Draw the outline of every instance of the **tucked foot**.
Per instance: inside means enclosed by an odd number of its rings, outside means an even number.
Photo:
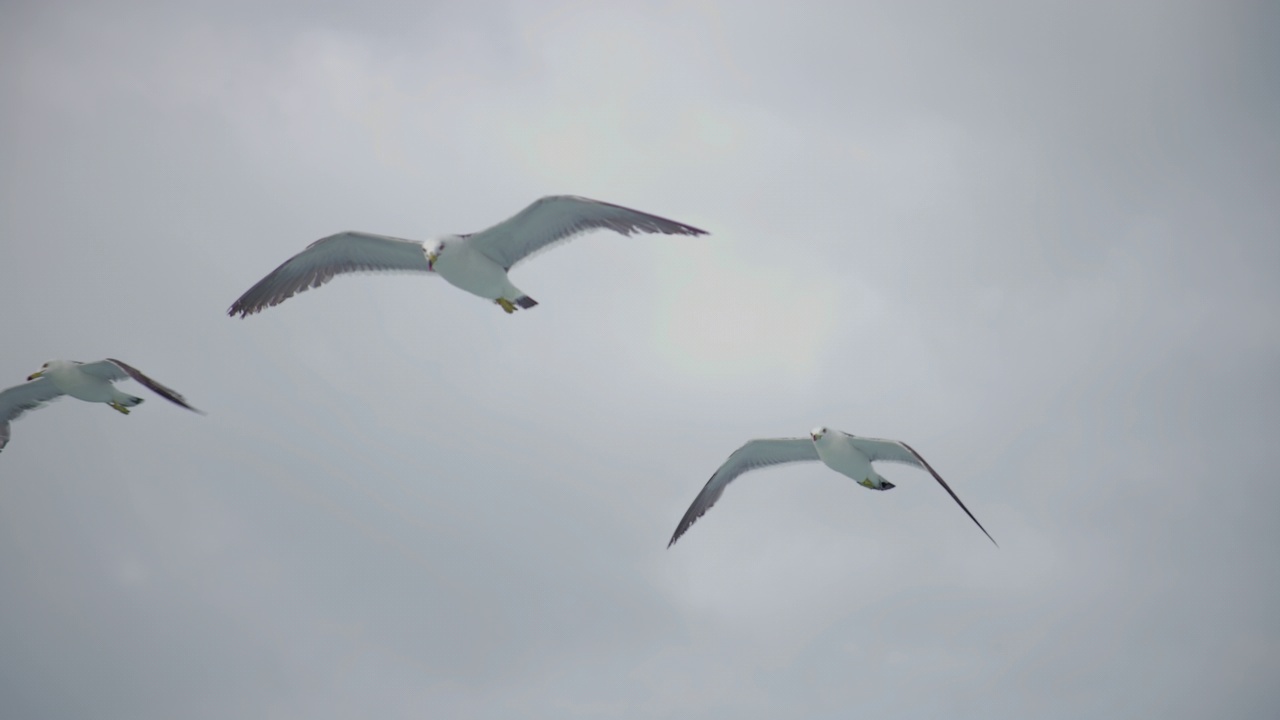
[[[509,301],[504,298],[499,298],[495,301],[507,314],[511,314],[515,312],[515,306]]]
[[[123,414],[128,415],[131,411],[126,407],[115,401],[111,401],[109,404],[112,408]]]

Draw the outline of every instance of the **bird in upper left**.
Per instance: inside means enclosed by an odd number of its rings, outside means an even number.
[[[427,242],[354,231],[338,233],[317,240],[256,283],[231,305],[227,315],[245,317],[276,305],[299,293],[325,284],[339,274],[362,272],[416,272],[437,275],[452,285],[495,304],[508,314],[539,304],[511,282],[507,273],[518,263],[546,249],[592,230],[608,230],[628,236],[634,233],[697,236],[708,234],[704,230],[676,221],[607,202],[577,196],[559,195],[542,197],[508,219],[477,233],[446,235]]]
[[[27,382],[8,388],[0,393],[0,451],[7,445],[10,437],[10,423],[27,411],[35,409],[64,395],[88,402],[104,403],[123,414],[129,414],[131,408],[143,403],[144,399],[117,390],[112,383],[131,378],[173,403],[199,414],[206,414],[190,405],[182,395],[154,380],[132,366],[120,360],[109,358],[91,363],[62,360],[49,360],[37,371],[28,376]]]

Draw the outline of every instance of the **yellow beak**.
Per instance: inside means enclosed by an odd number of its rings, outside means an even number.
[[[28,376],[27,380],[30,381],[38,378],[44,376],[44,371],[38,371]]]
[[[428,253],[427,257],[429,265],[429,270],[433,270],[434,263],[438,258],[438,254],[434,253]]]

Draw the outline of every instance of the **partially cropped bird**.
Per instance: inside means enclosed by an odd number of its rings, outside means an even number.
[[[871,489],[883,491],[896,487],[873,469],[872,463],[882,461],[909,464],[928,471],[994,544],[993,539],[938,473],[912,448],[904,442],[860,437],[822,427],[812,430],[809,438],[758,439],[749,441],[733,453],[711,477],[681,519],[669,543],[668,548],[686,532],[693,523],[713,506],[729,483],[747,471],[766,466],[792,462],[820,460],[830,468]]]
[[[172,402],[200,414],[204,413],[188,404],[183,396],[152,379],[128,364],[116,359],[107,359],[89,363],[82,363],[77,361],[53,360],[46,362],[23,383],[0,392],[0,451],[6,446],[10,437],[10,423],[26,412],[65,395],[89,402],[104,403],[127,416],[129,409],[143,402],[143,398],[123,393],[114,387],[113,382],[131,378]]]
[[[442,236],[427,243],[349,230],[317,240],[259,281],[231,305],[227,315],[244,317],[276,305],[299,292],[322,285],[338,274],[365,271],[402,271],[435,273],[456,287],[496,303],[509,314],[520,308],[531,308],[538,303],[511,283],[507,273],[513,266],[537,252],[590,230],[605,229],[628,235],[634,232],[698,236],[706,233],[698,228],[621,206],[574,196],[550,196],[541,198],[507,220],[478,233]]]

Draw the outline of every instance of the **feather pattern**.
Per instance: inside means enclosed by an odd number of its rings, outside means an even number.
[[[10,422],[17,419],[26,412],[35,409],[63,395],[48,378],[41,377],[16,386],[0,391],[0,451],[6,446],[10,438]]]
[[[818,452],[812,440],[808,438],[752,439],[734,452],[710,478],[681,519],[669,543],[668,548],[699,518],[713,506],[729,483],[744,473],[758,468],[785,463],[820,460]]]
[[[81,367],[83,371],[93,374],[92,368],[101,367],[116,367],[125,374],[119,377],[106,378],[114,382],[128,376],[164,398],[180,406],[200,414],[206,414],[189,404],[181,394],[156,381],[130,365],[117,359],[109,359]]]
[[[316,241],[281,265],[253,286],[231,305],[227,315],[244,317],[276,305],[300,292],[323,285],[339,274],[362,272],[432,272],[422,242],[361,232],[349,231],[328,236]]]
[[[928,471],[994,544],[998,544],[969,510],[950,487],[921,455],[905,442],[889,440],[860,437],[842,433],[853,442],[854,446],[873,462],[879,461],[899,463],[913,466]]]
[[[626,236],[636,232],[695,236],[707,234],[703,230],[671,220],[618,205],[576,196],[560,195],[540,198],[512,217],[470,237],[472,245],[507,270],[531,256],[576,236],[597,229],[611,230]]]

